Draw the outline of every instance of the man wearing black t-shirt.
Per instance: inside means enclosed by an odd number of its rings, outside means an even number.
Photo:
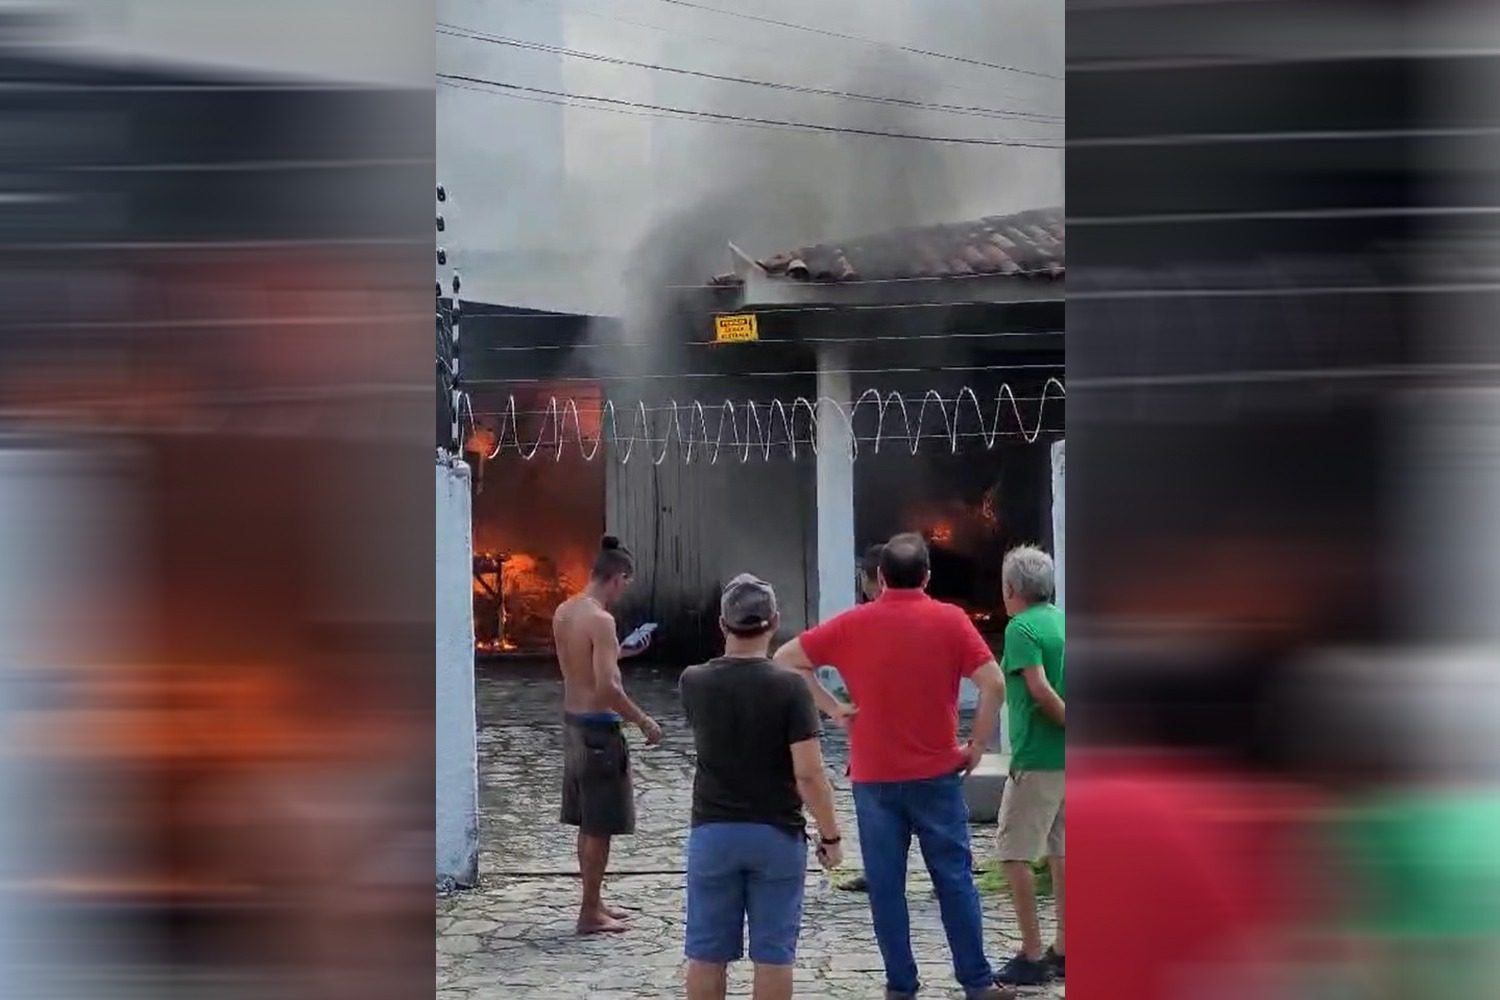
[[[687,865],[686,942],[688,1000],[721,1000],[727,990],[727,964],[742,957],[747,916],[755,1000],[781,1000],[792,997],[794,959],[800,928],[807,850],[803,804],[813,815],[819,834],[818,860],[830,870],[842,862],[841,840],[820,746],[820,721],[808,688],[801,676],[770,661],[769,644],[779,622],[774,592],[768,584],[746,573],[729,582],[721,599],[721,625],[725,638],[725,656],[684,670],[679,687],[697,753]]]

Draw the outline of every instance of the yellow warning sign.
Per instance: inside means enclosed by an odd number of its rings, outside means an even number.
[[[715,342],[745,342],[758,340],[758,329],[756,314],[737,314],[735,315],[719,315],[715,317]]]

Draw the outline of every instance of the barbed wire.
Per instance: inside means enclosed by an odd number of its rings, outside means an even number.
[[[470,407],[470,413],[475,417],[507,417],[513,413],[518,417],[547,417],[555,412],[543,404],[536,404],[537,408],[513,408],[509,405],[499,409],[475,410]],[[669,413],[690,404],[647,404],[642,402],[628,408],[634,413],[643,408],[649,414]],[[961,399],[956,395],[943,395],[933,390],[924,398],[933,403],[940,402],[955,404]],[[768,408],[774,405],[775,399],[736,400],[735,407],[754,406]],[[1046,397],[1039,393],[1009,397],[1019,403],[1040,402]],[[595,399],[590,406],[580,408],[580,413],[597,413],[602,411],[602,405]],[[839,405],[846,409],[852,408],[859,399],[838,400]],[[721,409],[723,404],[706,404],[707,409]]]
[[[821,424],[830,420],[851,460],[858,458],[862,441],[877,455],[886,441],[901,441],[912,456],[918,454],[924,441],[947,441],[950,453],[957,454],[961,441],[978,441],[989,451],[1002,439],[1017,437],[1033,445],[1044,432],[1043,422],[1048,402],[1067,397],[1062,381],[1048,377],[1038,396],[1018,397],[1008,382],[1001,385],[990,406],[969,386],[948,397],[933,389],[919,397],[870,389],[850,404],[828,397],[797,397],[788,403],[782,400],[669,403],[650,407],[644,401],[618,408],[613,400],[580,407],[577,399],[552,396],[540,409],[521,410],[514,395],[500,412],[499,430],[478,426],[467,395],[464,402],[472,428],[494,436],[485,458],[493,459],[509,449],[528,462],[541,455],[559,460],[574,445],[583,461],[593,461],[608,442],[622,464],[630,461],[638,444],[648,445],[651,464],[662,465],[674,449],[684,462],[692,463],[696,454],[716,465],[724,451],[744,464],[755,454],[768,461],[773,451],[784,450],[795,460],[801,448],[818,455]],[[520,416],[539,413],[540,426],[529,440],[522,437]],[[874,434],[857,434],[855,424],[862,412],[874,413]],[[1022,398],[1039,400],[1035,420],[1028,426],[1018,402]],[[923,432],[930,411],[941,417],[941,431]],[[599,430],[591,436],[584,431],[584,415],[594,416]],[[621,410],[633,414],[629,433],[621,433]],[[969,413],[977,423],[977,430],[963,422]],[[1014,424],[1001,426],[1008,408]]]

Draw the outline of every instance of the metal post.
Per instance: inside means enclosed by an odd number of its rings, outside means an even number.
[[[462,309],[460,299],[461,281],[455,265],[451,278],[452,302],[449,314],[449,328],[452,354],[449,364],[449,378],[451,418],[450,435],[450,450],[455,457],[461,458],[463,454],[463,440],[461,422],[461,412],[464,394],[460,378],[460,332]],[[440,269],[448,264],[447,250],[439,243],[436,251],[437,263]],[[445,217],[440,208],[436,217],[436,229],[440,235],[447,229]],[[448,194],[444,185],[438,184],[436,190],[437,201],[440,205],[448,201]],[[437,288],[440,300],[443,285],[440,272]]]
[[[452,363],[452,433],[453,449],[456,456],[461,458],[463,454],[463,440],[461,424],[461,412],[464,393],[460,379],[460,329],[462,314],[460,298],[461,280],[455,269],[451,284],[453,296],[451,310],[451,326],[453,350]]]

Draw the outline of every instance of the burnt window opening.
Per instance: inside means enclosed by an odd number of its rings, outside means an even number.
[[[1034,444],[997,444],[994,448],[912,454],[902,450],[861,457],[855,471],[855,521],[859,550],[903,532],[919,532],[927,541],[931,555],[930,596],[962,607],[983,631],[1002,631],[1006,620],[1001,593],[1001,567],[1005,553],[1019,544],[1038,544],[1052,550],[1051,509],[1050,441],[1041,438]]]

